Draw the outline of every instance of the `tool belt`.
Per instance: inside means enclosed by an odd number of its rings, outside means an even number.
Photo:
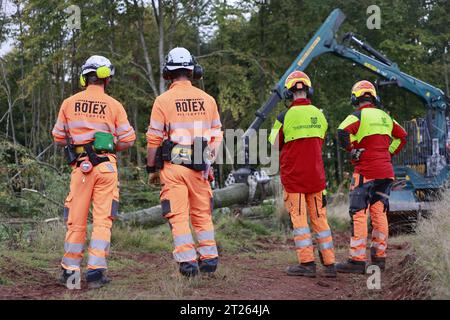
[[[109,161],[109,157],[99,157],[98,154],[103,154],[114,153],[114,137],[111,133],[99,132],[95,132],[94,137],[94,141],[90,143],[82,145],[74,145],[69,143],[64,147],[64,151],[67,161],[69,165],[74,165],[76,164],[78,168],[82,162],[78,161],[81,157],[87,156],[92,166],[93,167],[103,162]]]
[[[207,167],[207,163],[204,158],[204,153],[207,147],[207,143],[206,139],[197,136],[194,140],[194,144],[188,145],[177,144],[172,141],[167,139],[163,141],[162,145],[158,148],[156,156],[156,161],[155,166],[160,170],[163,166],[163,162],[166,161],[176,164],[181,165],[193,170],[198,171],[204,171]]]
[[[92,143],[83,145],[69,145],[65,147],[65,153],[67,161],[69,165],[76,165],[78,168],[84,160],[77,160],[83,157],[87,156],[94,167],[101,163],[109,161],[109,156],[99,156],[100,153],[105,155],[109,152],[102,151],[98,152],[94,151]]]

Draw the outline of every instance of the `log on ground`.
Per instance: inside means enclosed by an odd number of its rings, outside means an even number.
[[[214,208],[219,208],[228,207],[234,205],[247,205],[249,198],[249,188],[247,184],[243,183],[238,183],[224,188],[213,190],[214,202]],[[118,221],[134,226],[152,227],[166,223],[168,221],[162,215],[161,205],[158,205],[153,207],[126,213],[120,213],[117,218]],[[266,197],[274,196],[279,185],[279,177],[276,176],[266,185],[264,193]],[[261,196],[262,192],[262,187],[258,185],[255,196],[257,198]]]

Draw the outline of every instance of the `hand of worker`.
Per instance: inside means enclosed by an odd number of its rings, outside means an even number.
[[[208,180],[209,182],[213,182],[215,180],[214,171],[214,170],[211,166],[208,173]]]
[[[356,162],[360,160],[361,153],[362,154],[365,150],[364,148],[361,148],[357,149],[352,149],[351,152],[351,159]]]
[[[159,186],[160,182],[159,172],[151,172],[153,173],[149,173],[148,177],[148,181],[147,182],[149,186],[154,187]]]

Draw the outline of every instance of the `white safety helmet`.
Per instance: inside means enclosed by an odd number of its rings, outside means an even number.
[[[109,69],[109,76],[113,76],[115,71],[115,69],[110,60],[103,56],[96,55],[92,55],[94,56],[89,57],[84,64],[81,69],[82,69],[82,75],[84,75],[90,72],[97,72],[98,68],[105,67]]]
[[[186,49],[182,47],[177,47],[169,51],[166,57],[165,66],[168,70],[173,70],[182,68],[185,69],[194,70],[194,67],[195,63],[193,58],[190,52]]]
[[[100,79],[104,79],[113,76],[115,72],[115,69],[110,60],[105,57],[97,55],[94,55],[88,58],[81,68],[80,83],[81,86],[84,87],[87,85],[87,81],[86,76],[88,73],[95,72],[97,77]]]

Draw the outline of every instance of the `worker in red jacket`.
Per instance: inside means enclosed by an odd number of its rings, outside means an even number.
[[[366,267],[366,248],[368,233],[367,222],[369,212],[373,228],[371,248],[371,264],[378,265],[381,270],[385,270],[385,263],[388,233],[387,213],[389,208],[389,196],[392,183],[394,179],[394,173],[391,158],[401,150],[405,144],[407,134],[401,126],[384,111],[376,107],[380,101],[373,84],[364,80],[358,82],[352,87],[351,103],[358,108],[342,122],[338,129],[339,142],[341,146],[351,153],[351,160],[354,167],[354,173],[351,181],[349,198],[352,233],[350,244],[350,256],[347,262],[336,264],[337,272],[354,273],[365,273]]]
[[[336,277],[334,248],[331,231],[327,222],[325,190],[326,186],[325,172],[322,156],[322,148],[328,124],[322,112],[316,107],[311,104],[310,98],[312,94],[311,82],[308,76],[300,71],[295,71],[287,77],[285,84],[286,92],[294,97],[290,107],[278,116],[271,133],[269,140],[273,145],[277,143],[281,150],[280,159],[280,165],[281,181],[283,185],[285,205],[290,214],[294,230],[294,238],[299,264],[288,267],[286,271],[288,275],[299,276],[315,277],[316,271],[313,242],[308,222],[308,217],[319,249],[320,259],[325,268],[325,277]]]

